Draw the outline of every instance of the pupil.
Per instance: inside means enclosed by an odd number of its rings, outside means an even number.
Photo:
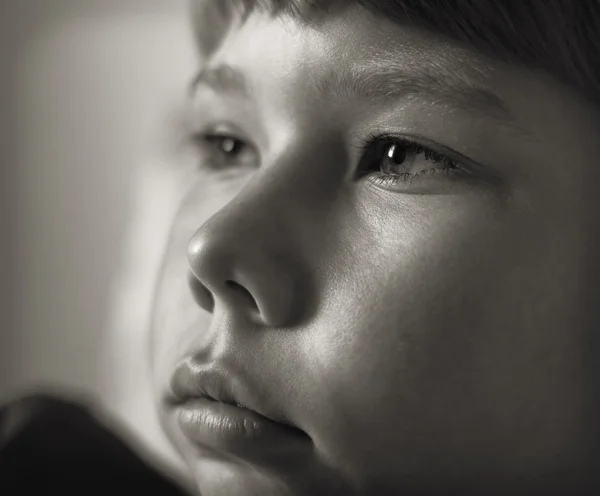
[[[395,144],[390,146],[387,155],[394,165],[401,165],[406,159],[406,150],[401,146]]]

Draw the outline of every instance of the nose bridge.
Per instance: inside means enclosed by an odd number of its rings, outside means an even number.
[[[200,246],[214,246],[224,253],[248,250],[253,247],[268,251],[288,251],[291,247],[317,230],[337,193],[345,174],[348,159],[338,139],[312,136],[287,144],[286,152],[275,155],[258,170],[238,195],[197,230],[190,242],[191,253],[197,253]]]
[[[211,306],[219,303],[230,312],[242,312],[253,319],[270,326],[290,325],[295,316],[301,312],[299,295],[304,289],[308,271],[299,252],[296,237],[302,230],[298,224],[301,216],[298,211],[298,205],[276,180],[260,177],[258,172],[236,198],[198,228],[188,243],[188,260],[194,280],[193,291],[210,295]]]
[[[286,233],[287,227],[291,222],[285,222],[285,216],[295,216],[291,211],[291,202],[285,199],[274,183],[268,186],[261,182],[261,178],[253,178],[238,195],[197,229],[190,240],[188,250],[190,261],[201,255],[208,256],[213,250],[224,257],[236,256],[253,251],[280,251],[285,250],[284,243],[291,240],[291,233]]]
[[[234,199],[199,228],[189,241],[188,258],[196,289],[196,297],[203,293],[210,306],[220,303],[232,311],[243,311],[257,315],[263,323],[273,326],[289,325],[294,319],[307,314],[313,306],[311,264],[315,255],[315,242],[327,227],[328,212],[346,175],[347,159],[339,142],[312,138],[286,147],[286,151],[266,161]]]

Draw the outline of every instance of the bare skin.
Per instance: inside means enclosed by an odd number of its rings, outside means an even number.
[[[202,495],[241,494],[281,495],[335,494],[505,494],[587,484],[595,442],[590,430],[595,414],[590,398],[589,355],[581,277],[592,264],[586,234],[591,205],[600,206],[587,187],[599,155],[598,112],[550,78],[511,67],[429,34],[376,19],[356,6],[314,28],[257,13],[229,31],[206,63],[210,69],[194,91],[194,113],[200,166],[190,167],[183,201],[173,225],[157,288],[153,325],[155,388],[165,429],[185,460]],[[275,456],[213,451],[194,444],[182,433],[169,406],[162,402],[174,370],[183,360],[201,360],[229,367],[260,392],[261,399],[305,435],[294,453]],[[364,87],[350,84],[367,75]]]

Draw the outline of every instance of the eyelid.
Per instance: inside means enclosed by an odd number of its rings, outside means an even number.
[[[256,145],[242,133],[237,131],[237,125],[235,130],[230,126],[219,122],[218,124],[210,125],[198,129],[190,135],[190,141],[199,154],[198,156],[197,167],[202,170],[217,172],[221,174],[234,172],[243,169],[247,169],[249,166],[253,168],[259,165],[260,161],[260,152]],[[242,147],[231,156],[227,151],[220,149],[219,141],[230,139],[241,143]]]
[[[236,125],[226,122],[220,122],[217,124],[211,124],[201,127],[195,134],[206,136],[218,136],[229,137],[246,142],[251,142],[250,138]]]
[[[192,102],[192,109],[193,115],[192,120],[195,134],[226,134],[251,144],[257,149],[264,149],[267,141],[261,121],[259,120],[256,112],[249,108],[244,108],[238,105],[226,104],[219,98],[212,98],[202,102]]]
[[[217,124],[210,124],[202,126],[197,126],[189,135],[192,142],[206,142],[210,141],[209,138],[230,138],[243,143],[247,147],[252,149],[255,153],[259,153],[259,149],[256,143],[243,132],[238,126],[227,123],[220,122]]]
[[[482,176],[489,181],[493,183],[501,183],[503,179],[501,173],[494,168],[470,158],[467,156],[449,147],[422,135],[403,132],[397,132],[381,131],[373,134],[373,135],[392,142],[396,140],[412,142],[422,147],[430,149],[438,154],[446,156],[459,164],[465,171]]]

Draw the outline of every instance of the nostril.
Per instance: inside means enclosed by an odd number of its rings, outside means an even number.
[[[258,308],[257,303],[252,295],[245,287],[238,283],[232,280],[227,280],[225,283],[226,287],[235,293],[238,294],[248,301],[252,308],[256,309]]]
[[[191,273],[188,276],[188,283],[195,301],[205,310],[212,313],[214,306],[214,298],[211,292]]]

